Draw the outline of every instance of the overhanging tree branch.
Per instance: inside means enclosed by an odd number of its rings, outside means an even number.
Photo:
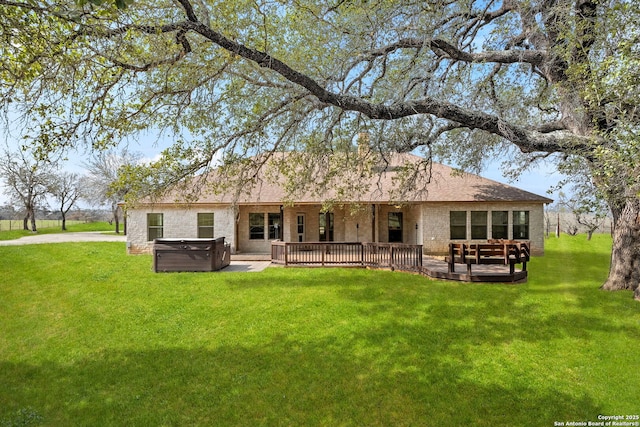
[[[525,152],[546,151],[551,152],[571,150],[585,150],[589,148],[590,139],[567,132],[559,131],[543,133],[532,131],[510,123],[499,117],[478,111],[469,110],[454,104],[428,97],[422,99],[388,105],[371,103],[359,97],[334,93],[324,88],[312,78],[294,69],[285,63],[264,52],[250,48],[226,37],[201,23],[188,21],[179,25],[188,28],[213,42],[224,49],[276,72],[289,81],[303,87],[322,102],[347,110],[361,112],[369,118],[391,120],[422,114],[430,114],[434,116],[463,124],[469,128],[483,130],[500,136],[516,144]]]
[[[445,54],[451,59],[473,63],[479,63],[492,62],[504,64],[521,63],[527,63],[536,66],[541,64],[546,60],[548,55],[546,51],[530,50],[518,50],[490,51],[478,53],[469,53],[457,48],[444,40],[435,39],[430,42],[430,46],[436,54],[440,55]]]
[[[389,104],[371,102],[361,97],[333,92],[325,88],[317,81],[308,75],[297,70],[273,56],[226,37],[206,24],[199,21],[190,2],[186,0],[178,0],[189,20],[159,26],[130,24],[104,30],[86,28],[79,32],[91,37],[112,37],[132,31],[138,31],[149,35],[163,33],[176,32],[176,39],[183,47],[182,51],[175,57],[140,65],[128,64],[114,58],[109,58],[116,66],[135,71],[143,71],[178,60],[192,50],[186,39],[187,32],[194,32],[230,52],[275,72],[285,79],[305,89],[322,103],[346,110],[359,112],[372,119],[392,120],[422,114],[428,114],[461,124],[472,129],[480,129],[502,137],[516,144],[525,152],[545,151],[547,152],[585,150],[590,146],[589,139],[564,131],[562,127],[546,128],[541,131],[528,129],[514,124],[494,115],[469,109],[438,99],[426,96],[422,98]],[[475,63],[493,62],[506,64],[513,63],[528,63],[537,66],[547,59],[546,51],[522,50],[493,51],[478,53],[466,52],[443,40],[437,39],[426,41],[413,38],[405,38],[391,45],[369,52],[369,58],[386,55],[394,50],[407,48],[420,49],[427,43],[431,49],[454,60]]]

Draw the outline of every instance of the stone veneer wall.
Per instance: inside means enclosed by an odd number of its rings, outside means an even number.
[[[512,238],[512,211],[529,211],[529,232],[532,255],[540,256],[544,254],[544,204],[506,202],[499,203],[442,203],[423,205],[421,224],[423,240],[423,249],[425,254],[443,255],[447,253],[450,236],[450,211],[488,211],[488,238],[491,238],[491,211],[509,211],[509,238]],[[471,227],[470,214],[467,214],[467,234],[469,237]],[[485,240],[479,240],[475,241],[470,239],[465,242],[475,243],[487,242]],[[454,240],[461,243],[465,240]]]
[[[361,209],[352,212],[348,209],[336,206],[330,211],[334,213],[334,241],[371,241],[371,215],[370,204]],[[303,241],[314,242],[319,241],[319,215],[323,206],[316,204],[287,206],[283,207],[284,224],[281,235],[284,242],[298,242],[297,223],[298,214],[305,217]],[[255,205],[253,206],[241,206],[239,210],[238,233],[238,247],[240,252],[247,253],[270,253],[271,243],[266,230],[264,240],[250,240],[248,233],[248,223],[249,213],[280,213],[280,205]],[[265,226],[267,226],[267,216],[265,216]]]
[[[238,210],[238,226],[237,235],[238,241],[235,250],[241,253],[271,253],[271,241],[269,238],[268,215],[270,213],[280,214],[280,205],[253,205],[251,206],[240,206]],[[264,215],[264,238],[260,240],[253,240],[249,239],[249,213],[258,213]]]
[[[347,209],[336,206],[330,211],[334,213],[334,241],[371,241],[371,212],[364,208],[352,212]],[[290,242],[298,242],[297,223],[297,219],[298,215],[304,215],[305,219],[305,231],[303,241],[308,241],[315,242],[319,240],[319,218],[321,210],[321,205],[299,205],[291,207],[284,208],[285,224],[286,226],[284,231],[283,240]]]
[[[389,213],[394,212],[398,212],[402,213],[403,219],[403,230],[402,243],[407,244],[422,244],[422,239],[420,223],[421,221],[421,210],[420,205],[414,204],[399,205],[379,204],[376,207],[376,241],[381,242],[389,242]]]
[[[197,238],[197,213],[214,213],[214,237],[225,237],[225,243],[229,243],[233,253],[236,247],[234,228],[235,217],[233,208],[229,206],[212,205],[208,206],[200,206],[192,208],[179,208],[169,206],[155,205],[147,207],[140,207],[128,210],[127,215],[127,252],[132,254],[143,253],[151,253],[153,248],[153,242],[147,240],[147,213],[163,213],[163,238]]]

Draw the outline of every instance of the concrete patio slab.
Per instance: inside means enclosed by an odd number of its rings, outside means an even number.
[[[271,261],[234,261],[232,260],[229,266],[228,266],[219,271],[222,272],[258,272],[262,271],[271,265]]]

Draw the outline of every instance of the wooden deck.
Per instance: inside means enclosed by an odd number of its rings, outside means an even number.
[[[475,265],[472,272],[460,272],[450,271],[449,264],[446,260],[422,255],[422,246],[391,243],[331,242],[272,242],[271,263],[288,267],[342,267],[375,268],[413,272],[432,278],[468,282],[501,283],[522,283],[527,281],[527,273],[526,269],[519,271],[510,270],[510,265],[495,264],[487,265]]]
[[[423,262],[424,274],[429,277],[437,279],[467,282],[502,283],[526,283],[528,275],[527,270],[515,271],[511,274],[509,265],[478,265],[473,268],[472,275],[466,272],[449,272],[449,264],[444,260],[425,256]]]

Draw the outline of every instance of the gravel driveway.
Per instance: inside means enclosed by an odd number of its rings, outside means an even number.
[[[70,242],[126,242],[126,235],[105,234],[102,232],[67,232],[65,233],[59,233],[28,236],[13,240],[4,240],[0,241],[0,246],[8,246],[32,244],[59,243]]]

